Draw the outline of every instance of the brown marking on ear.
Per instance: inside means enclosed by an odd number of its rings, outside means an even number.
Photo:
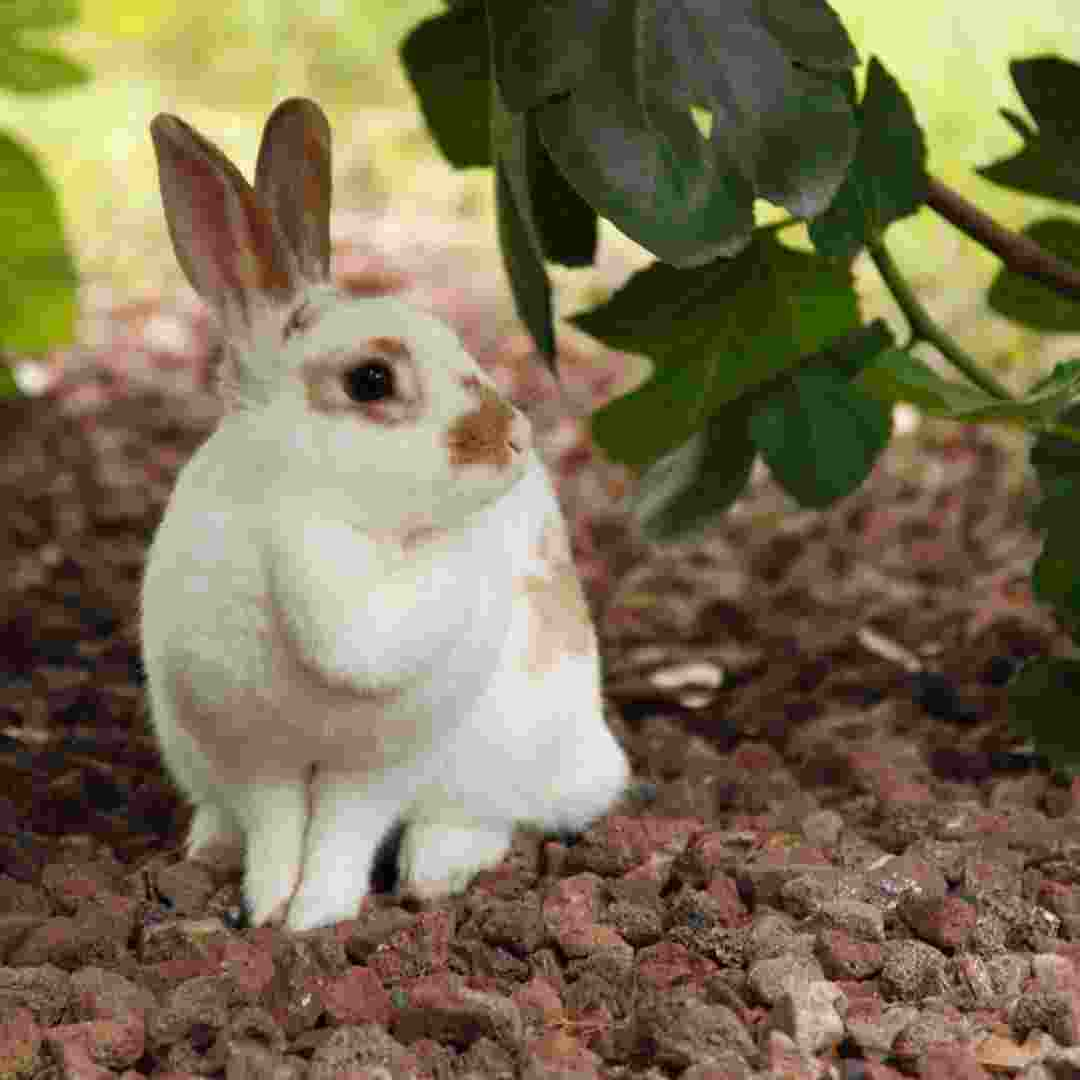
[[[472,464],[509,465],[512,459],[509,437],[514,415],[512,407],[491,387],[471,375],[462,377],[462,384],[481,399],[477,408],[463,415],[449,428],[446,441],[450,452],[450,463],[455,466]]]
[[[528,649],[525,659],[526,668],[533,674],[540,675],[556,667],[561,658],[567,655],[587,655],[594,647],[595,642],[590,613],[568,548],[560,518],[550,515],[536,553],[550,571],[548,575],[531,574],[519,579],[531,612]]]

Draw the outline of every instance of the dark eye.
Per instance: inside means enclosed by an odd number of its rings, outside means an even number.
[[[370,361],[348,369],[343,375],[345,391],[351,400],[359,403],[379,401],[392,396],[396,390],[393,369],[383,361]]]

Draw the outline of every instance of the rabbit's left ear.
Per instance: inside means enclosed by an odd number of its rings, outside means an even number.
[[[331,133],[327,117],[313,100],[292,97],[279,104],[271,114],[265,126],[256,165],[255,190],[273,214],[277,225],[291,249],[302,276],[312,282],[323,282],[329,279],[330,251],[329,217],[331,201]]]

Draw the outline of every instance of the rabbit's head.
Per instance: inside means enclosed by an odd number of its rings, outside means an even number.
[[[227,407],[274,491],[325,500],[355,525],[378,530],[413,532],[450,527],[507,491],[523,474],[531,441],[529,422],[499,392],[446,324],[391,297],[347,298],[330,283],[329,217],[331,192],[330,128],[316,103],[295,97],[280,104],[266,121],[252,187],[219,149],[174,115],[159,114],[151,124],[166,218],[176,257],[189,282],[218,315],[226,338],[221,383]]]

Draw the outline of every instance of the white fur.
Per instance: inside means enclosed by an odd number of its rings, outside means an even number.
[[[529,442],[528,422],[515,413],[506,459],[453,464],[446,432],[478,408],[477,384],[493,385],[446,325],[391,298],[346,299],[309,272],[321,253],[298,251],[313,223],[297,214],[289,237],[254,238],[239,208],[252,199],[281,200],[300,188],[288,176],[289,140],[325,121],[312,102],[284,102],[268,122],[263,149],[279,184],[244,190],[216,154],[174,118],[154,122],[166,210],[181,265],[222,317],[229,338],[231,411],[183,470],[149,552],[142,594],[142,638],[153,724],[169,771],[196,806],[189,842],[191,856],[218,859],[245,850],[245,889],[255,924],[278,919],[297,931],[352,917],[367,890],[375,848],[396,820],[407,822],[400,867],[403,884],[428,897],[463,888],[473,874],[503,857],[516,821],[577,830],[606,809],[628,780],[626,760],[603,719],[596,640],[568,574],[565,529],[550,482]],[[395,339],[408,347],[424,406],[412,421],[391,426],[312,408],[303,375],[313,364],[374,339]],[[270,296],[252,286],[247,261],[272,258],[289,268],[288,294]],[[283,342],[283,327],[299,303],[318,316]],[[220,182],[226,213],[206,222],[207,192]],[[237,270],[211,230],[223,228],[240,251]],[[205,178],[188,193],[188,174]]]

